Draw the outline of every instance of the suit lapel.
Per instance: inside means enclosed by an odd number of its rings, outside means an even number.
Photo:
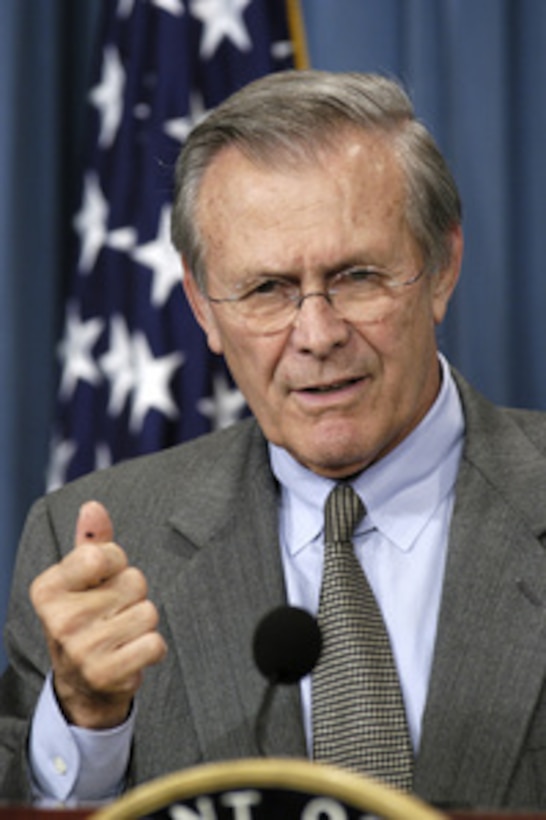
[[[544,460],[516,425],[485,403],[481,404],[463,386],[463,397],[468,427],[466,448],[458,479],[435,654],[416,769],[416,790],[434,803],[468,805],[500,805],[516,765],[546,672],[546,555],[539,539],[546,530],[543,505],[536,504],[530,491],[535,473],[538,494],[544,480]]]
[[[286,601],[277,532],[277,492],[262,443],[258,455],[252,454],[243,474],[234,476],[227,466],[218,465],[201,490],[190,514],[174,515],[171,520],[172,537],[189,557],[181,563],[178,573],[172,576],[162,596],[167,620],[188,699],[200,748],[210,756],[233,757],[257,752],[254,740],[254,723],[265,687],[265,681],[256,669],[252,658],[252,638],[257,623],[265,613]],[[281,689],[275,700],[268,725],[267,754],[305,754],[305,747],[297,686]],[[237,483],[237,492],[232,492],[234,479]]]

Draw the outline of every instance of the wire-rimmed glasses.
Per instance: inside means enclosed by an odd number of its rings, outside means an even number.
[[[211,303],[229,305],[237,317],[250,332],[262,335],[280,332],[293,322],[304,301],[312,297],[324,297],[339,316],[350,322],[372,323],[384,320],[394,307],[397,292],[417,282],[425,274],[425,268],[407,279],[376,268],[358,266],[335,273],[323,290],[302,293],[298,282],[283,276],[264,276],[242,284],[237,293],[222,297],[206,296]]]

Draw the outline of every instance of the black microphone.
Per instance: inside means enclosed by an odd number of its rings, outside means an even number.
[[[264,756],[263,741],[266,719],[278,684],[293,684],[312,671],[319,658],[322,646],[322,639],[317,620],[304,609],[291,606],[280,606],[264,616],[257,626],[253,641],[253,652],[255,663],[268,682],[257,716],[255,726],[255,737],[259,752]]]

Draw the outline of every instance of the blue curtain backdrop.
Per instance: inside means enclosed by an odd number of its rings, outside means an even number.
[[[466,251],[462,280],[439,339],[442,349],[476,386],[495,402],[546,409],[546,273],[546,231],[543,224],[546,213],[546,2],[542,0],[302,0],[311,64],[320,69],[381,71],[401,78],[413,96],[419,114],[431,128],[449,160],[461,188],[465,211]],[[56,385],[55,358],[67,280],[71,214],[82,146],[82,113],[93,53],[100,1],[94,0],[0,0],[0,492],[0,624],[4,615],[14,552],[27,507],[43,490]]]

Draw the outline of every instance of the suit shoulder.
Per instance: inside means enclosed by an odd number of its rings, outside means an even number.
[[[248,418],[224,430],[211,433],[155,453],[134,458],[105,469],[88,474],[69,483],[45,497],[45,504],[51,515],[57,522],[66,520],[73,527],[74,513],[81,504],[92,499],[102,502],[112,511],[133,509],[139,515],[145,510],[153,517],[161,515],[174,497],[192,496],[196,487],[204,485],[213,472],[227,476],[241,474],[246,465],[262,459],[266,443],[254,418]]]
[[[237,457],[239,453],[244,453],[260,442],[262,437],[254,418],[248,418],[225,429],[203,435],[183,443],[152,453],[128,459],[103,470],[96,471],[70,482],[52,494],[82,493],[87,496],[90,490],[96,486],[109,487],[118,484],[125,485],[140,481],[144,478],[151,483],[159,478],[162,486],[170,479],[174,480],[181,476],[186,477],[192,471],[210,470],[218,460]]]
[[[462,402],[467,431],[472,440],[472,446],[479,445],[483,442],[490,448],[493,441],[503,441],[517,452],[521,434],[530,441],[542,452],[546,452],[546,411],[501,406],[493,403],[468,383],[465,378],[455,369],[451,368]]]
[[[539,450],[546,454],[546,411],[514,408],[503,408],[502,412],[506,414],[521,430],[526,436]]]

